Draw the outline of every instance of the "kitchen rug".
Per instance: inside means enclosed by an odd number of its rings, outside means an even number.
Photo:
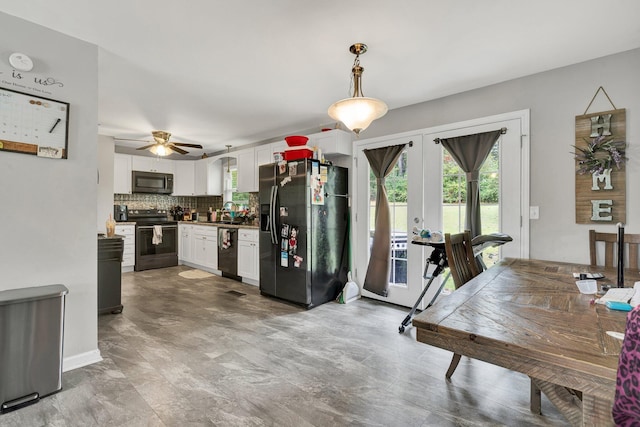
[[[213,274],[209,273],[208,272],[196,269],[192,269],[194,270],[190,270],[184,271],[179,273],[179,276],[189,279],[201,279],[208,278],[213,276]]]

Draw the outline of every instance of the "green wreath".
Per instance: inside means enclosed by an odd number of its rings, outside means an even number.
[[[625,151],[626,143],[623,141],[614,141],[612,137],[605,137],[601,135],[592,139],[585,149],[577,146],[573,146],[577,151],[573,153],[578,165],[577,173],[582,174],[593,174],[600,175],[607,169],[611,169],[614,164],[619,170],[626,160],[628,160],[625,156]]]

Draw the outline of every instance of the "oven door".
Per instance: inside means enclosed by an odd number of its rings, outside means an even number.
[[[178,239],[177,224],[162,225],[162,235],[161,242],[153,244],[154,230],[154,225],[136,225],[136,256],[135,271],[139,271],[144,270],[178,265],[177,245]]]

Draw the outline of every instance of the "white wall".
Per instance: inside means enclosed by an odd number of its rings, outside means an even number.
[[[114,193],[114,138],[109,136],[98,135],[98,173],[97,196],[97,231],[101,233],[106,233],[106,222],[110,214],[113,215]]]
[[[627,233],[640,233],[640,193],[637,188],[640,177],[640,124],[636,112],[640,110],[640,79],[636,76],[640,65],[640,53],[639,49],[498,84],[432,101],[392,110],[384,117],[376,121],[363,133],[363,137],[370,138],[524,109],[531,109],[531,165],[530,204],[540,206],[540,220],[530,220],[530,258],[589,263],[588,230],[592,228],[615,233],[615,224],[605,224],[594,226],[575,223],[575,165],[572,154],[575,135],[575,115],[582,115],[599,86],[604,87],[617,108],[627,108],[627,140],[629,144],[627,155],[630,159],[627,165]],[[600,95],[588,112],[595,112],[613,109],[604,96]]]
[[[100,359],[97,347],[97,268],[96,209],[98,57],[97,47],[0,12],[0,26],[3,36],[0,40],[0,86],[35,94],[70,103],[68,160],[47,159],[29,155],[0,151],[0,201],[2,208],[2,220],[0,224],[0,290],[30,287],[51,284],[64,284],[68,289],[64,345],[65,369]],[[31,72],[23,73],[23,79],[15,80],[7,59],[12,52],[21,52],[30,56],[36,64]],[[35,77],[43,78],[52,77],[64,85],[41,86],[34,82]]]

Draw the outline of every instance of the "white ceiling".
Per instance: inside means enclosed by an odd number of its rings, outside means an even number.
[[[160,129],[172,132],[174,141],[203,144],[207,153],[222,151],[227,143],[236,146],[333,125],[326,108],[335,101],[349,96],[350,72],[354,57],[347,49],[355,42],[367,43],[369,50],[362,58],[364,95],[382,99],[392,109],[611,54],[640,47],[640,2],[636,0],[287,0],[192,0],[183,2],[162,0],[28,0],[0,0],[0,10],[86,41],[99,45],[99,133],[120,138],[150,139],[150,130]],[[200,155],[202,151],[192,149],[190,154]]]

